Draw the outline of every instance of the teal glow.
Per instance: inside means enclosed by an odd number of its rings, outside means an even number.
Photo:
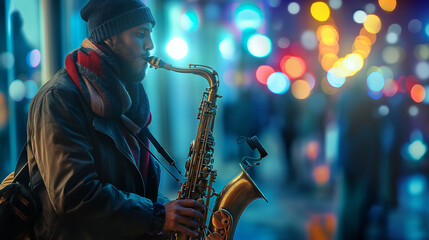
[[[236,9],[234,16],[234,20],[237,27],[242,30],[249,29],[255,29],[259,28],[262,24],[263,18],[261,9],[256,5],[250,3],[246,3],[241,5]]]
[[[26,89],[25,85],[22,80],[18,79],[15,79],[9,86],[9,95],[14,101],[19,102],[24,98],[26,93]]]
[[[264,35],[260,34],[254,34],[254,35],[250,37],[247,43],[247,46],[248,50],[253,56],[261,58],[266,56],[269,55],[272,49],[272,44],[270,39]]]
[[[231,38],[227,37],[221,41],[219,45],[219,51],[220,51],[223,58],[227,59],[231,59],[234,57],[236,50],[236,44],[234,40]]]
[[[423,157],[427,150],[426,144],[425,144],[420,140],[414,140],[408,147],[408,152],[412,159],[416,161],[419,161]]]
[[[426,180],[424,176],[419,174],[417,175],[410,176],[410,177],[408,180],[408,191],[409,191],[411,195],[419,195],[423,193],[425,191],[426,187]]]
[[[425,33],[429,38],[429,23],[427,24],[426,25],[425,29]]]
[[[384,86],[385,82],[384,78],[382,74],[377,72],[373,72],[369,74],[367,78],[367,85],[369,89],[375,92],[378,92],[382,90]]]
[[[182,15],[181,18],[181,25],[184,30],[188,31],[192,31],[198,28],[199,24],[199,19],[197,13],[194,11],[188,11]]]
[[[269,90],[273,93],[278,94],[282,94],[288,91],[288,90],[290,86],[290,81],[288,77],[283,73],[279,72],[275,72],[268,77],[267,82],[267,86]]]
[[[336,69],[332,68],[327,72],[327,80],[330,85],[336,88],[338,88],[342,86],[345,82],[345,77],[338,76],[335,72],[335,70]]]

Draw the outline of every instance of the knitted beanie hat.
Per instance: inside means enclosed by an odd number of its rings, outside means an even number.
[[[131,28],[144,23],[151,23],[154,27],[155,21],[150,10],[141,0],[89,0],[86,5],[81,9],[81,18],[88,23],[89,39],[97,43]]]

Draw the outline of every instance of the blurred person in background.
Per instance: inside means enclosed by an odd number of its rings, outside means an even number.
[[[131,129],[141,129],[148,126],[152,120],[147,96],[142,84],[147,66],[145,59],[154,47],[151,36],[155,21],[149,8],[139,0],[90,0],[81,10],[81,18],[88,23],[89,37],[83,41],[80,48],[72,52],[66,57],[65,66],[48,82],[43,86],[31,102],[27,131],[28,144],[27,148],[30,176],[40,172],[43,182],[35,191],[41,205],[41,211],[35,222],[34,231],[37,239],[150,239],[160,237],[166,231],[176,231],[195,237],[199,234],[194,230],[202,216],[201,211],[204,206],[191,199],[169,201],[158,194],[160,175],[159,165],[150,156],[147,150],[148,140],[141,131],[134,133]]]

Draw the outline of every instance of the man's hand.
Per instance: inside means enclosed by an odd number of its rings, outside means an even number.
[[[205,207],[193,199],[181,199],[177,200],[171,201],[165,204],[166,219],[163,231],[171,231],[180,232],[189,236],[194,237],[198,237],[199,234],[194,230],[200,225],[199,223],[203,217],[202,213]]]

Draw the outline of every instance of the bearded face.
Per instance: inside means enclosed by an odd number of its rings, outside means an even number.
[[[152,23],[146,23],[127,30],[106,40],[106,44],[109,45],[112,50],[116,55],[119,62],[121,74],[121,79],[124,81],[141,81],[144,79],[146,70],[148,65],[144,58],[150,56],[149,51],[153,49],[154,45],[151,37],[152,27]]]

